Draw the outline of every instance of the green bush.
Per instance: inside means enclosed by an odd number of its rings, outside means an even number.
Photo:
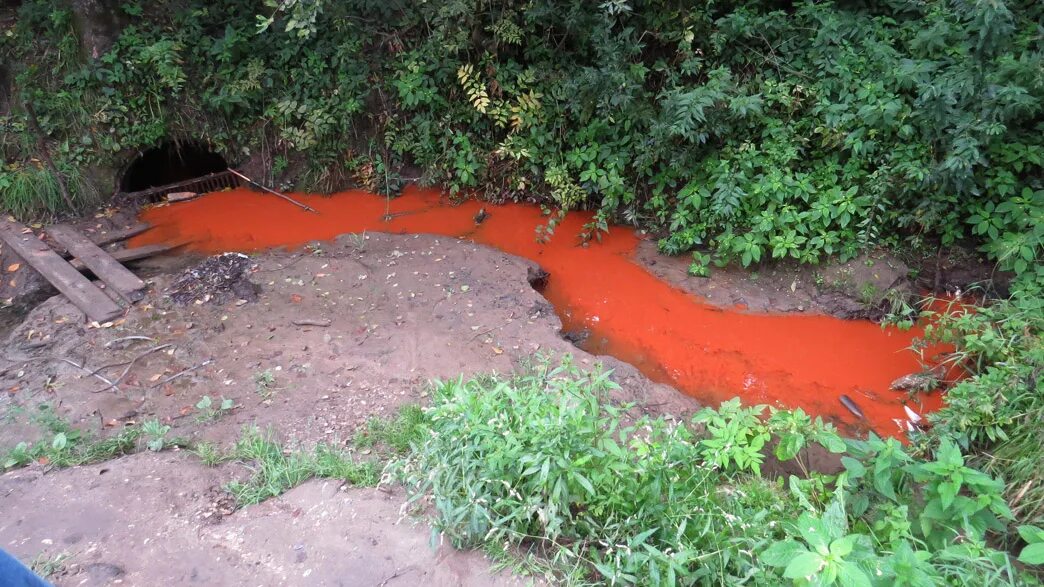
[[[986,545],[991,532],[1001,531],[1011,515],[1001,495],[1003,484],[968,466],[956,445],[944,442],[929,460],[917,459],[895,440],[851,441],[843,473],[836,477],[811,474],[790,477],[787,484],[757,472],[768,435],[777,437],[776,457],[793,458],[810,442],[845,450],[833,429],[802,414],[778,411],[762,419],[763,407],[746,408],[729,401],[720,412],[706,409],[688,423],[648,417],[632,418],[627,408],[610,405],[604,393],[614,386],[605,372],[584,373],[567,362],[555,368],[544,365],[510,379],[493,376],[437,382],[431,408],[426,409],[428,433],[418,436],[409,455],[390,469],[406,484],[412,502],[434,504],[436,529],[458,546],[493,544],[538,553],[568,581],[644,585],[724,584],[907,585],[1015,585],[1020,580],[1008,554]]]
[[[70,10],[43,0],[27,0],[20,9],[15,33],[0,40],[15,58],[19,96],[33,102],[62,159],[75,167],[106,160],[172,136],[202,137],[233,158],[262,153],[272,164],[297,156],[306,163],[302,177],[329,186],[352,172],[370,187],[391,186],[395,169],[411,162],[424,170],[427,181],[493,198],[535,199],[555,209],[596,209],[591,231],[605,230],[611,220],[653,228],[670,254],[698,249],[748,265],[773,257],[815,262],[828,256],[850,257],[865,246],[972,239],[1007,268],[1032,272],[1044,252],[1044,199],[1041,107],[1044,88],[1039,1],[882,3],[768,2],[681,4],[665,0],[561,1],[423,2],[290,2],[259,18],[255,1],[187,2],[184,9],[127,2],[120,7],[133,20],[110,51],[95,61],[79,62]],[[31,156],[33,140],[4,140],[5,160],[23,162]],[[18,109],[7,122],[25,132]]]
[[[950,308],[933,316],[934,324],[926,328],[926,342],[951,344],[954,350],[948,354],[948,361],[961,368],[966,376],[946,392],[944,408],[931,416],[934,436],[953,439],[965,449],[973,463],[989,473],[1004,479],[1007,484],[1005,492],[1019,523],[1044,525],[1044,472],[1041,467],[1041,448],[1044,437],[1044,396],[1041,392],[1041,374],[1044,370],[1044,298],[1039,283],[1027,279],[1020,282],[1010,298],[972,309]]]

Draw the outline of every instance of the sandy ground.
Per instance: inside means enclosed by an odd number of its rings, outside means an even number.
[[[44,402],[78,427],[106,433],[154,417],[173,427],[171,435],[230,444],[248,423],[270,429],[288,444],[343,443],[371,416],[391,416],[402,403],[426,402],[428,380],[491,371],[505,372],[539,356],[570,353],[584,366],[604,362],[621,386],[614,399],[635,402],[652,412],[684,415],[697,408],[694,401],[610,358],[594,358],[559,337],[560,323],[551,306],[526,282],[531,263],[482,246],[445,238],[372,234],[365,236],[346,235],[311,252],[275,252],[253,257],[251,280],[261,287],[257,301],[205,300],[180,307],[161,294],[174,277],[164,272],[151,278],[152,292],[122,319],[106,327],[90,327],[77,309],[58,296],[34,308],[0,346],[0,448],[40,435],[24,415]],[[444,544],[431,549],[429,528],[398,517],[403,496],[370,489],[341,488],[335,481],[312,481],[276,499],[223,516],[205,516],[229,501],[221,486],[244,472],[238,465],[206,468],[187,452],[133,455],[94,466],[56,471],[40,465],[0,475],[0,545],[25,560],[70,553],[63,572],[52,578],[59,585],[241,584],[246,585],[494,585],[528,580],[493,573],[481,554],[455,552]],[[194,405],[204,396],[232,399],[234,408],[213,421],[200,422]],[[262,395],[255,378],[267,371],[275,380]],[[113,389],[90,372],[120,384]],[[167,262],[186,263],[192,260],[181,256]]]

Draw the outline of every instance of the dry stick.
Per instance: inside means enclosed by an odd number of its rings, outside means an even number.
[[[145,336],[134,335],[130,336],[127,336],[115,339],[110,341],[105,344],[105,348],[111,348],[114,344],[125,341],[142,340],[146,341],[155,342],[155,339]]]
[[[213,359],[209,359],[195,366],[183,370],[151,386],[153,388],[164,385],[177,378],[206,366],[213,362]]]
[[[92,376],[104,369],[125,364],[127,364],[127,366],[118,378],[111,384],[99,390],[92,390],[92,393],[99,393],[111,389],[118,391],[118,384],[127,376],[129,372],[138,361],[148,355],[173,346],[172,344],[164,344],[150,349],[140,354],[131,360],[124,362],[107,365],[99,368],[92,373]]]
[[[332,322],[330,320],[316,319],[300,319],[291,321],[292,324],[298,326],[307,326],[326,327],[330,326]]]
[[[110,385],[113,385],[111,381],[97,373],[92,372],[82,365],[80,365],[69,359],[60,357],[52,357],[48,356],[42,357],[30,357],[15,359],[6,356],[2,356],[3,359],[11,362],[18,363],[36,361],[58,361],[66,363],[89,374],[102,381]]]
[[[76,209],[70,196],[67,185],[64,178],[58,170],[53,161],[46,143],[45,135],[39,125],[35,110],[31,103],[27,101],[22,101],[28,115],[27,118],[31,131],[37,136],[37,145],[43,161],[58,183],[60,192],[63,199],[66,204],[71,211]]]
[[[318,214],[319,212],[313,208],[294,199],[282,193],[267,187],[253,180],[239,172],[229,167],[228,171],[237,176],[261,189],[279,197],[307,211]]]

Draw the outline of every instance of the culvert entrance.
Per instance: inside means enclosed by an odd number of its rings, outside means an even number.
[[[203,143],[191,141],[165,141],[159,145],[144,151],[130,163],[120,180],[120,190],[122,194],[156,201],[168,194],[179,192],[190,192],[201,193],[239,186],[239,179],[229,172],[228,164],[221,155],[211,150]]]

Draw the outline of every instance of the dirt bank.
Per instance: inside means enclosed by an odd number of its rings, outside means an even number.
[[[53,580],[59,585],[97,586],[106,585],[247,585],[270,586],[301,585],[444,585],[475,586],[527,584],[507,574],[494,573],[481,553],[457,551],[445,544],[429,545],[429,528],[399,514],[402,494],[342,487],[338,481],[311,481],[260,505],[243,508],[215,522],[211,513],[221,496],[219,486],[239,473],[233,466],[205,467],[190,455],[145,453],[106,463],[45,474],[38,467],[0,475],[0,545],[28,560],[65,553],[64,569]]]
[[[229,444],[248,423],[270,428],[288,443],[344,442],[371,416],[391,415],[404,402],[425,402],[427,380],[490,371],[508,371],[538,355],[570,353],[589,367],[597,360],[559,337],[560,322],[547,302],[526,281],[533,264],[482,246],[434,236],[347,235],[299,253],[275,252],[252,257],[249,279],[261,287],[256,302],[195,300],[181,307],[161,294],[177,275],[157,275],[147,298],[110,328],[88,328],[81,313],[61,297],[51,298],[33,310],[0,347],[1,447],[38,436],[27,415],[43,402],[76,426],[107,433],[153,417],[172,426],[171,435]],[[363,489],[339,492],[336,484],[313,482],[273,501],[241,510],[212,526],[195,515],[222,494],[220,486],[243,472],[241,467],[204,468],[185,454],[131,456],[98,466],[46,472],[44,465],[0,476],[0,544],[25,559],[70,552],[69,575],[56,578],[58,584],[121,584],[148,585],[181,583],[224,584],[293,584],[311,569],[309,585],[378,584],[399,571],[403,584],[494,584],[499,580],[478,557],[427,549],[428,529],[394,524],[401,499]],[[615,399],[639,402],[651,410],[683,415],[697,408],[694,401],[668,387],[650,382],[629,366],[603,358],[622,387]],[[233,409],[203,422],[195,405],[204,396],[232,400]],[[91,372],[117,384],[115,391]],[[182,553],[172,563],[166,553]]]

